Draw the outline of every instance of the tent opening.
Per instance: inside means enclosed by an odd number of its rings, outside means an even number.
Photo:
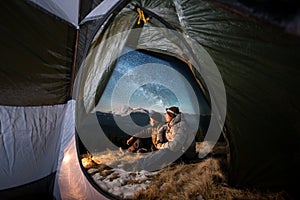
[[[85,131],[79,135],[81,147],[80,151],[83,165],[87,170],[87,175],[102,192],[107,193],[120,198],[126,198],[138,190],[143,188],[144,184],[136,184],[143,178],[136,175],[128,175],[127,170],[123,171],[123,167],[128,163],[132,163],[143,157],[149,156],[152,152],[126,154],[130,146],[125,142],[133,135],[150,127],[149,120],[149,116],[153,112],[160,113],[163,122],[165,122],[165,108],[177,105],[195,136],[196,142],[202,142],[204,138],[209,125],[211,112],[209,103],[205,99],[195,78],[186,63],[174,57],[139,49],[133,49],[129,47],[125,47],[122,54],[118,60],[110,77],[94,109],[90,115],[96,116],[96,120],[86,120]],[[95,131],[87,137],[87,132],[91,126],[98,126],[99,132]],[[137,183],[130,185],[125,184],[118,185],[120,181],[132,181]],[[110,187],[119,187],[118,192],[110,191]],[[153,176],[149,171],[148,176]],[[80,140],[84,134],[84,140]],[[99,140],[99,144],[94,142]]]

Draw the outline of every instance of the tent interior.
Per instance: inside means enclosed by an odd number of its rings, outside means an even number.
[[[136,107],[146,107],[159,110],[174,104],[180,105],[184,112],[193,113],[197,116],[195,128],[203,133],[202,140],[218,142],[221,138],[228,143],[228,167],[229,184],[237,188],[248,187],[288,191],[295,199],[299,196],[297,188],[300,175],[300,119],[299,92],[300,8],[298,2],[278,0],[273,4],[268,0],[255,1],[239,0],[230,2],[219,0],[210,1],[188,0],[154,0],[148,1],[96,0],[76,1],[72,5],[67,1],[14,0],[1,2],[0,50],[2,61],[0,67],[0,158],[0,199],[29,199],[36,197],[55,199],[98,199],[113,198],[110,194],[102,190],[90,179],[82,165],[80,155],[86,149],[91,153],[109,148],[118,151],[120,146],[112,145],[110,129],[104,131],[98,116],[130,102]],[[164,94],[175,98],[163,99]],[[145,92],[153,94],[151,99]]]

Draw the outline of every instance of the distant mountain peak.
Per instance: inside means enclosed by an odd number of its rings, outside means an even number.
[[[134,108],[131,107],[127,105],[122,105],[121,107],[115,108],[112,110],[112,114],[125,116],[126,115],[130,115],[132,113],[142,113],[149,114],[149,111],[146,109],[140,107]]]

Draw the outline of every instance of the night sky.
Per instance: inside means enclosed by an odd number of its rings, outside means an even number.
[[[170,57],[162,59],[153,54],[149,54],[145,52],[125,48],[122,55],[119,59],[117,64],[112,74],[96,108],[97,111],[108,112],[116,108],[126,105],[133,108],[140,107],[150,110],[155,110],[159,112],[164,112],[166,107],[173,106],[179,106],[180,110],[186,113],[200,113],[198,104],[201,104],[201,108],[202,110],[205,103],[201,94],[199,98],[200,91],[189,71],[183,62]]]

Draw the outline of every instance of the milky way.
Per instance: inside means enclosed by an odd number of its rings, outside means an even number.
[[[152,55],[150,55],[140,51],[133,51],[130,49],[126,48],[120,57],[101,98],[96,109],[102,111],[108,111],[127,103],[130,107],[142,107],[148,109],[155,110],[163,112],[163,108],[174,105],[182,108],[180,109],[191,113],[195,112],[200,113],[195,108],[199,102],[191,97],[195,96],[194,86],[190,84],[186,77],[175,69],[186,67],[181,63],[168,60],[164,60]]]

